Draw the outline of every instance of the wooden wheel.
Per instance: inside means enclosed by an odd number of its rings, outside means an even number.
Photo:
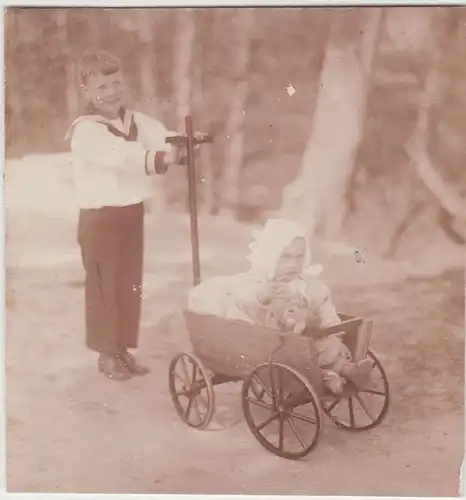
[[[291,367],[277,363],[265,363],[256,367],[244,381],[242,391],[242,406],[247,424],[252,433],[263,447],[278,456],[289,459],[298,459],[308,455],[318,442],[322,423],[322,416],[319,398],[307,379]]]
[[[373,428],[382,422],[387,413],[389,405],[389,388],[388,379],[384,370],[380,362],[372,352],[368,350],[368,358],[374,362],[374,367],[370,381],[364,389],[357,390],[354,386],[350,385],[341,397],[331,396],[326,397],[322,404],[323,410],[336,426],[351,431],[361,431]]]
[[[209,424],[213,416],[215,407],[215,401],[213,387],[211,380],[206,369],[201,361],[196,355],[189,353],[183,353],[176,356],[171,362],[169,370],[169,389],[176,410],[181,419],[189,426],[199,429],[205,429]]]

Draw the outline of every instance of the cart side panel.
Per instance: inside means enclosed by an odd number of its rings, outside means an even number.
[[[338,313],[342,323],[323,329],[322,332],[324,332],[328,335],[344,332],[345,334],[342,339],[349,349],[352,354],[355,361],[359,361],[366,358],[370,342],[372,329],[372,320],[346,315],[348,314]]]
[[[208,368],[217,373],[233,377],[246,377],[257,365],[268,362],[273,352],[280,348],[273,356],[273,361],[289,365],[296,369],[310,381],[319,394],[322,390],[322,376],[317,367],[317,354],[312,339],[282,333],[237,321],[228,320],[210,315],[200,315],[185,311],[185,319],[194,351],[202,360]]]
[[[364,320],[364,321],[358,331],[357,335],[357,339],[354,347],[353,356],[355,361],[360,361],[367,357],[371,339],[372,333],[372,327],[373,323],[372,320]]]

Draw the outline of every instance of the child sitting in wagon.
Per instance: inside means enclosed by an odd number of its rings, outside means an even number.
[[[251,251],[248,257],[251,267],[247,272],[228,277],[218,277],[207,281],[193,289],[190,294],[188,308],[193,312],[201,314],[214,314],[228,319],[239,320],[268,327],[281,327],[286,329],[287,325],[280,324],[284,310],[291,307],[296,312],[304,312],[302,325],[290,325],[295,333],[301,333],[307,328],[327,328],[341,322],[333,304],[329,289],[317,277],[321,270],[321,266],[317,264],[311,265],[311,254],[305,230],[293,221],[282,219],[269,219],[261,231],[256,234],[255,240],[250,246]],[[326,388],[335,394],[341,394],[345,379],[359,386],[366,384],[370,376],[373,366],[368,358],[357,363],[353,362],[350,351],[337,334],[316,339],[315,343],[318,355],[317,361],[319,366],[324,372],[324,381]]]

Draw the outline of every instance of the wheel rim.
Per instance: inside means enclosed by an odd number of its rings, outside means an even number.
[[[371,378],[370,384],[361,390],[351,388],[341,397],[333,397],[323,405],[323,410],[337,427],[352,431],[361,431],[373,428],[382,422],[387,413],[390,399],[388,379],[384,370],[380,362],[374,354],[370,350],[367,355],[374,363],[374,367]]]
[[[242,404],[246,422],[250,430],[263,447],[278,456],[290,459],[298,459],[308,455],[318,442],[322,423],[322,415],[318,397],[306,378],[293,369],[285,365],[274,363],[261,365],[254,369],[243,384],[242,395]]]
[[[207,427],[211,420],[214,412],[215,405],[213,387],[207,371],[201,361],[193,354],[183,353],[174,358],[170,364],[169,375],[169,383],[170,393],[176,410],[181,419],[188,425],[195,428],[200,429]]]

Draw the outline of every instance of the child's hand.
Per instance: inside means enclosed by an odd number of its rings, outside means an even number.
[[[267,304],[274,300],[283,298],[286,296],[286,292],[287,284],[283,282],[275,281],[268,281],[262,288],[259,292],[257,296],[258,300],[263,304]]]

